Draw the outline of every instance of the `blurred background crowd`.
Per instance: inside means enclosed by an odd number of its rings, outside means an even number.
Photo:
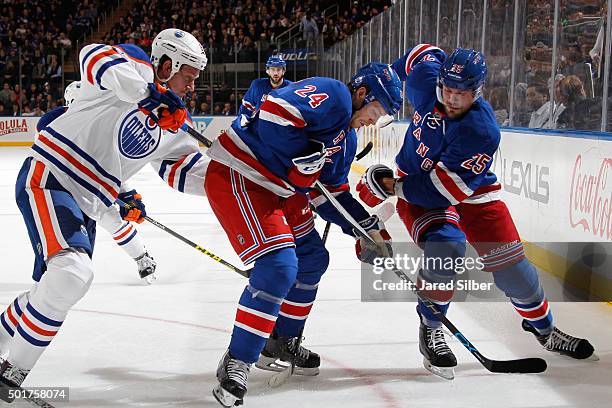
[[[273,53],[279,52],[288,63],[287,78],[293,80],[315,75],[328,75],[346,81],[357,67],[373,60],[391,62],[420,41],[434,43],[449,52],[459,45],[483,50],[488,59],[489,76],[484,95],[493,106],[499,125],[538,128],[596,130],[607,129],[607,89],[607,10],[608,0],[431,0],[318,1],[268,0],[80,0],[4,0],[0,6],[0,116],[38,116],[62,103],[64,85],[79,78],[78,52],[83,45],[92,42],[137,44],[148,52],[153,38],[164,28],[177,27],[193,33],[205,47],[210,63],[198,81],[196,91],[186,98],[191,115],[235,115],[243,95],[253,78],[265,76],[265,60]],[[409,118],[411,107],[407,105],[397,119]]]

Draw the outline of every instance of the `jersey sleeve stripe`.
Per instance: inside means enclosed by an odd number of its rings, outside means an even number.
[[[88,51],[81,62],[81,72],[84,72],[85,70],[85,61],[94,53],[105,47],[109,47],[109,46],[102,44],[101,44],[97,46]]]
[[[178,191],[183,192],[184,192],[186,179],[189,172],[199,160],[203,157],[201,153],[198,153],[194,154],[190,161],[180,170],[180,174],[178,187]]]
[[[120,55],[114,50],[112,49],[100,52],[94,56],[90,59],[87,65],[87,79],[92,85],[94,84],[93,79],[93,70],[94,66],[97,62],[103,58],[108,57],[112,55]]]
[[[116,58],[116,59],[106,62],[101,66],[96,75],[95,79],[98,84],[102,90],[106,90],[107,89],[102,86],[101,81],[102,76],[106,70],[113,66],[118,64],[127,62],[127,60],[123,58]]]
[[[136,58],[130,55],[125,49],[120,46],[114,46],[114,48],[116,48],[122,51],[122,53],[130,59],[136,62],[147,66],[151,68],[153,68],[151,62]]]
[[[300,117],[296,116],[291,113],[283,106],[271,100],[273,98],[268,98],[262,105],[260,109],[260,118],[277,124],[283,126],[293,126],[299,128],[303,128],[306,126],[306,122]]]
[[[174,180],[178,169],[186,159],[187,157],[188,156],[184,156],[171,167],[167,182],[169,186],[174,188]]]
[[[432,46],[429,44],[419,44],[413,48],[409,54],[407,59],[405,69],[406,67],[406,75],[410,74],[410,72],[413,66],[415,61],[423,54],[428,51],[440,48]]]
[[[244,107],[251,111],[254,111],[255,109],[255,107],[245,99],[243,99],[242,104]]]

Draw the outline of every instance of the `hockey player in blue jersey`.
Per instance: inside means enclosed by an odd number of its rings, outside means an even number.
[[[456,259],[465,255],[467,240],[482,258],[485,271],[492,272],[495,284],[507,295],[522,318],[522,328],[532,333],[547,350],[582,359],[592,355],[594,349],[587,340],[573,337],[555,327],[549,305],[539,281],[537,271],[526,258],[521,240],[508,209],[499,196],[500,184],[490,168],[493,156],[499,145],[501,134],[491,107],[481,96],[487,72],[484,54],[476,51],[458,48],[448,57],[440,48],[420,43],[391,65],[405,83],[408,97],[414,108],[414,114],[396,161],[399,178],[394,178],[392,170],[382,164],[371,166],[358,185],[360,196],[368,205],[375,206],[393,194],[398,196],[397,211],[414,241],[423,248],[425,258]],[[420,319],[420,348],[427,369],[445,378],[452,379],[456,359],[445,340],[440,321],[420,301],[417,308]],[[419,272],[417,286],[421,288],[423,283],[449,283],[456,272],[433,262],[434,267]],[[453,290],[421,291],[446,314]]]
[[[146,249],[141,239],[138,231],[132,222],[142,222],[142,218],[138,209],[134,209],[128,210],[122,207],[118,209],[113,205],[101,220],[99,224],[111,234],[116,244],[126,252],[129,256],[135,260],[138,268],[138,273],[141,279],[148,284],[152,284],[157,279],[155,272],[157,264],[153,258]],[[57,107],[43,115],[36,124],[37,132],[41,132],[44,129],[54,120],[66,112],[77,96],[80,90],[81,85],[81,81],[75,81],[67,85],[64,94],[65,105]],[[129,196],[141,197],[135,190],[126,187],[124,182],[124,192],[120,194],[119,199],[124,200]],[[91,232],[95,236],[95,230]]]
[[[330,186],[343,184],[349,154],[354,155],[354,145],[347,151],[347,135],[354,135],[351,129],[374,123],[383,115],[396,113],[402,102],[399,78],[389,65],[372,63],[360,69],[349,85],[330,78],[309,78],[270,93],[248,126],[242,126],[238,117],[226,132],[222,133],[207,152],[212,160],[207,171],[205,186],[209,202],[236,252],[245,264],[255,263],[250,279],[240,298],[229,348],[221,360],[217,372],[219,385],[212,391],[219,402],[227,407],[242,403],[246,391],[249,367],[261,357],[290,359],[294,354],[296,370],[308,375],[317,375],[320,362],[319,356],[298,344],[298,338],[314,302],[319,282],[328,265],[329,256],[316,230],[306,194],[317,179]],[[374,257],[387,255],[388,237],[381,222],[361,208],[361,212],[351,213],[380,245],[372,248],[360,242],[358,256],[366,261]]]
[[[266,62],[266,73],[269,78],[261,78],[253,80],[249,88],[245,94],[240,107],[238,115],[242,126],[246,126],[251,120],[269,93],[273,90],[283,88],[293,82],[283,78],[286,71],[286,63],[280,55],[271,55]]]

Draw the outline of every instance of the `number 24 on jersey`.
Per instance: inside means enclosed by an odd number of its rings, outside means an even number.
[[[316,86],[312,85],[306,85],[302,88],[294,91],[298,96],[309,99],[309,105],[313,108],[318,107],[321,103],[329,98],[329,95],[326,93],[318,93],[314,94],[317,88]]]

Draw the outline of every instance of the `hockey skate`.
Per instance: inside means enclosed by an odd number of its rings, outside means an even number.
[[[251,365],[232,357],[228,349],[219,363],[217,371],[217,378],[219,383],[213,390],[213,394],[219,403],[225,407],[229,407],[242,405],[244,396],[247,391],[247,381]]]
[[[308,376],[314,376],[319,374],[320,359],[319,355],[309,350],[298,344],[298,337],[279,337],[274,331],[269,338],[256,364],[256,367],[265,370],[279,372],[291,367],[292,362],[295,357],[295,364],[292,374]]]
[[[457,364],[456,358],[450,348],[448,347],[442,327],[435,328],[431,328],[425,325],[419,312],[421,320],[419,331],[419,349],[423,357],[423,364],[426,369],[435,375],[448,380],[454,380],[454,368]]]
[[[546,350],[568,356],[575,359],[585,359],[598,360],[598,357],[594,353],[594,349],[588,340],[579,338],[566,334],[555,327],[549,335],[542,335],[526,320],[522,320],[522,326],[523,330],[533,333],[539,342]]]
[[[6,360],[2,360],[0,367],[0,400],[1,400],[11,403],[15,398],[11,396],[8,391],[11,388],[17,388],[21,386],[28,374],[30,370],[24,370],[12,365]]]
[[[148,284],[152,284],[157,278],[155,274],[156,267],[156,263],[154,259],[146,251],[141,257],[135,259],[138,266],[138,270],[140,278],[144,280]]]

